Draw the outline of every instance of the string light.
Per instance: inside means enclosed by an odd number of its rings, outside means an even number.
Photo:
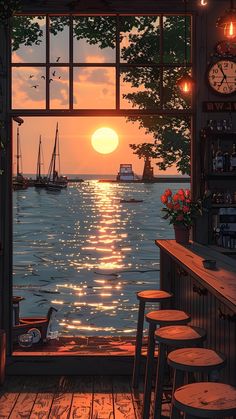
[[[225,12],[224,16],[219,17],[216,23],[216,26],[223,29],[225,37],[231,40],[235,38],[236,36],[236,10],[234,7],[233,0],[231,0],[230,5],[230,9],[225,11]]]
[[[186,1],[188,0],[184,0],[185,10],[185,17],[184,36],[184,40],[185,44],[184,45],[184,58],[185,70],[185,74],[178,80],[177,81],[177,85],[182,94],[186,95],[190,95],[192,92],[194,84],[195,83],[192,77],[188,74],[187,69],[187,18]]]

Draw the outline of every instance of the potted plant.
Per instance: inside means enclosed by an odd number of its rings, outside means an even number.
[[[165,219],[169,219],[170,224],[173,224],[175,232],[175,236],[176,242],[180,243],[185,244],[189,243],[189,239],[190,229],[196,216],[201,214],[201,201],[193,202],[191,198],[191,193],[189,189],[184,190],[180,188],[174,195],[171,190],[172,189],[167,189],[161,197],[161,201],[166,207],[161,210],[166,214],[162,217]]]

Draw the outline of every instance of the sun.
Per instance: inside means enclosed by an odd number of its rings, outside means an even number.
[[[119,138],[117,134],[113,129],[107,127],[104,127],[97,129],[93,134],[91,138],[91,142],[94,149],[98,152],[102,154],[107,154],[111,153],[116,150],[119,144]]]

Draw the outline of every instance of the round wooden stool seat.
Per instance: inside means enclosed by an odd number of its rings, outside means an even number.
[[[175,369],[190,372],[207,372],[223,367],[226,361],[225,355],[218,353],[211,349],[199,348],[195,348],[185,348],[177,349],[169,353],[167,359],[169,365]]]
[[[179,325],[181,326],[169,326],[163,327],[155,331],[155,338],[159,343],[163,343],[168,346],[184,347],[193,345],[198,344],[203,341],[206,337],[206,331],[198,327]]]
[[[145,317],[147,322],[162,326],[175,325],[185,324],[189,322],[191,319],[190,315],[189,315],[183,311],[179,310],[171,310],[165,309],[163,310],[153,311],[148,313]]]
[[[236,388],[226,384],[213,382],[201,382],[197,383],[189,384],[179,388],[175,391],[173,401],[176,408],[181,411],[190,415],[207,418],[215,416],[221,417],[235,415],[236,413]]]
[[[147,302],[160,302],[163,300],[171,298],[173,295],[173,294],[166,291],[160,290],[145,290],[137,293],[137,296],[138,300],[144,301]]]

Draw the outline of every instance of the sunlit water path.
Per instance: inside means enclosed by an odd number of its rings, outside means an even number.
[[[32,315],[45,314],[50,305],[58,309],[57,317],[61,335],[110,335],[134,335],[137,316],[137,302],[135,294],[138,290],[157,287],[159,283],[159,252],[153,241],[158,238],[172,238],[173,232],[168,223],[161,218],[160,194],[168,187],[177,190],[179,185],[175,184],[124,184],[102,183],[92,180],[72,185],[58,194],[51,194],[43,190],[30,189],[13,192],[14,206],[14,294],[26,298],[21,304],[21,315]],[[140,203],[121,203],[120,200],[132,198],[144,200]]]

